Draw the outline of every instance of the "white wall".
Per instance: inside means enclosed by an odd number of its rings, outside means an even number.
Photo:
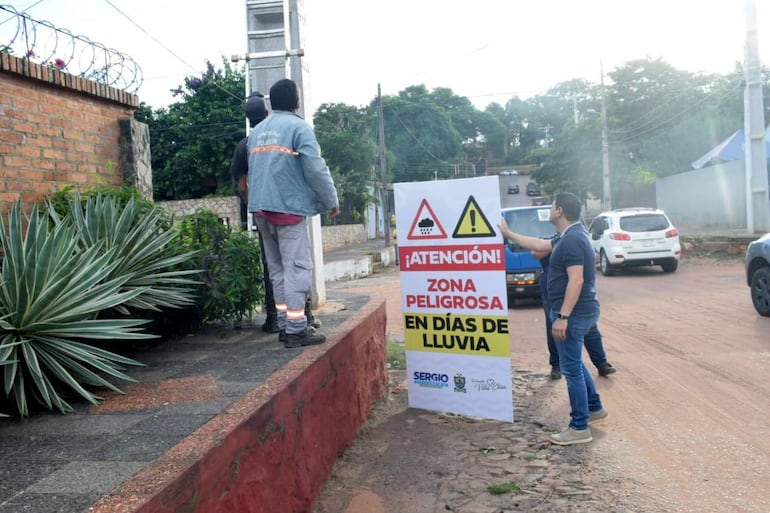
[[[658,208],[664,210],[680,231],[694,233],[745,230],[747,226],[746,207],[745,161],[734,161],[685,172],[656,180],[656,198]]]

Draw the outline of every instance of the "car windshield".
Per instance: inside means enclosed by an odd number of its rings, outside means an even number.
[[[665,216],[658,214],[650,214],[646,215],[637,215],[622,217],[620,219],[620,227],[623,231],[630,232],[640,232],[659,231],[667,229],[669,226],[669,222]]]
[[[556,233],[555,228],[549,220],[550,207],[545,208],[513,210],[503,212],[503,215],[510,230],[516,233],[527,236],[542,238],[550,238]]]

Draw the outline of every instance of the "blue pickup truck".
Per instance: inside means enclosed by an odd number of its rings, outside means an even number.
[[[505,240],[506,279],[509,304],[519,298],[528,298],[539,299],[541,295],[540,286],[538,281],[542,272],[542,268],[539,261],[532,256],[531,252],[515,244],[509,240]],[[551,238],[556,234],[555,228],[549,220],[550,210],[550,205],[545,206],[517,207],[501,209],[501,213],[511,231],[528,236],[543,238]]]

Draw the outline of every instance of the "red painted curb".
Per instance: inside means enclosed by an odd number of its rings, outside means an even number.
[[[335,461],[358,433],[373,405],[385,395],[387,387],[386,354],[386,312],[384,299],[369,303],[329,334],[326,344],[307,349],[253,390],[166,453],[153,463],[89,509],[90,513],[307,513],[327,479]]]

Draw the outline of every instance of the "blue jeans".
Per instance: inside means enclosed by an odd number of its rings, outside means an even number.
[[[599,313],[598,310],[594,315],[582,316],[571,315],[568,321],[566,339],[555,343],[559,358],[559,365],[566,382],[571,408],[570,415],[571,419],[569,427],[578,430],[587,429],[589,412],[599,411],[602,407],[600,398],[590,373],[583,363],[582,358],[582,352],[585,336],[598,321]],[[550,317],[552,323],[556,321],[557,310],[551,310]]]
[[[584,336],[584,345],[591,361],[596,368],[600,368],[607,363],[607,358],[603,347],[602,336],[595,323]],[[559,358],[555,341],[552,334],[552,323],[550,317],[550,302],[543,300],[543,305],[545,316],[547,340],[547,344],[549,352],[549,363],[551,367],[559,368]]]

